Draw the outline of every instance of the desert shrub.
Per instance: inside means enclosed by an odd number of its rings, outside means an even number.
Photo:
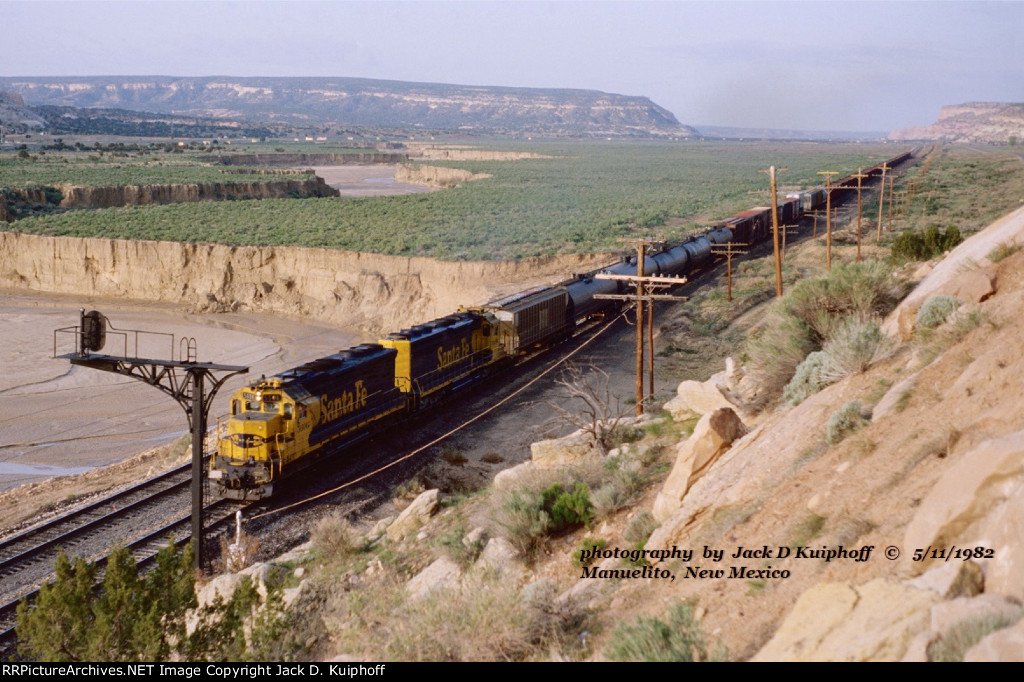
[[[984,637],[991,633],[1004,628],[1015,623],[1020,618],[1004,615],[991,614],[960,622],[927,647],[927,654],[929,662],[962,662],[967,651]]]
[[[606,540],[597,538],[597,539],[587,536],[582,539],[573,554],[575,566],[582,567],[592,563],[593,559],[584,562],[583,553],[594,549],[601,550],[605,549],[609,543]]]
[[[826,384],[831,384],[847,376],[865,371],[873,360],[879,357],[890,346],[887,339],[874,320],[853,317],[842,320],[836,327],[822,350],[825,357],[822,377]]]
[[[760,383],[768,394],[773,395],[787,386],[809,353],[821,349],[834,337],[839,337],[831,358],[839,372],[831,370],[827,376],[818,372],[826,358],[816,358],[804,369],[799,381],[789,389],[788,400],[798,402],[822,387],[849,373],[862,370],[882,345],[882,338],[876,324],[869,321],[889,312],[906,293],[905,283],[893,279],[890,267],[876,261],[835,267],[829,277],[800,281],[780,303],[776,314],[765,328],[749,340],[746,349],[749,371]],[[828,376],[833,377],[823,385],[815,381]],[[865,355],[873,347],[874,351],[864,360]]]
[[[468,567],[478,558],[484,547],[484,541],[482,537],[474,540],[469,540],[466,535],[466,528],[464,524],[460,523],[438,535],[437,542],[440,547],[451,560],[464,567]]]
[[[788,546],[795,548],[805,546],[812,540],[819,536],[826,522],[826,518],[813,513],[809,513],[794,526],[791,532],[791,537],[788,542]]]
[[[873,360],[880,356],[889,345],[876,322],[855,317],[848,317],[840,320],[835,324],[830,336],[821,350],[809,354],[797,368],[792,378],[783,391],[783,398],[793,404],[798,404],[823,388],[853,374],[865,371]]]
[[[1016,253],[1021,250],[1021,245],[1011,241],[1004,241],[999,244],[988,254],[987,258],[994,263],[998,262]]]
[[[827,430],[826,441],[833,446],[868,422],[861,416],[861,406],[859,401],[850,401],[837,411],[831,415],[827,423]]]
[[[649,445],[645,447],[623,447],[619,456],[607,458],[603,463],[601,476],[592,495],[592,501],[596,515],[600,517],[607,516],[632,503],[646,490],[652,479],[659,470],[653,467],[663,449],[655,445]]]
[[[594,516],[594,506],[590,499],[589,487],[582,481],[571,481],[572,489],[568,491],[561,481],[542,487],[524,486],[510,491],[501,498],[492,519],[504,531],[510,543],[529,557],[537,549],[547,536],[574,527],[589,523]]]
[[[687,603],[677,603],[669,609],[667,623],[657,618],[639,616],[633,624],[620,624],[615,630],[612,641],[605,651],[605,655],[612,660],[623,662],[702,662],[710,660],[704,637],[693,614],[693,606]]]
[[[819,391],[827,385],[822,375],[826,360],[825,352],[816,351],[809,354],[797,367],[790,381],[786,385],[783,391],[783,398],[794,406]]]
[[[579,635],[585,624],[587,612],[576,600],[556,600],[557,593],[551,581],[539,580],[518,591],[515,581],[502,580],[498,575],[484,573],[476,576],[460,585],[434,590],[420,599],[406,599],[399,576],[385,582],[369,583],[340,595],[328,619],[338,624],[332,635],[337,651],[363,659],[411,661],[524,661],[552,655],[573,654],[579,648]]]
[[[916,324],[917,328],[933,329],[945,322],[947,318],[961,306],[963,302],[956,297],[941,295],[937,295],[929,298],[918,311],[916,318]]]
[[[768,325],[748,341],[746,352],[748,357],[748,371],[755,376],[768,393],[775,394],[782,389],[793,376],[796,369],[808,354],[815,349],[808,327],[802,322],[790,316],[784,315],[777,315],[770,320]]]
[[[827,340],[846,317],[866,319],[887,314],[903,296],[905,292],[901,283],[893,280],[891,269],[880,261],[864,262],[835,267],[827,278],[804,280],[796,284],[782,302],[782,311],[805,324],[811,331],[811,341],[818,345]]]
[[[644,509],[631,519],[624,532],[624,539],[628,542],[634,545],[641,545],[646,542],[651,535],[658,526],[658,524],[652,515]]]
[[[529,557],[540,545],[547,534],[551,516],[543,509],[543,501],[539,493],[525,488],[509,491],[502,501],[495,515],[495,521],[505,532],[510,543],[518,550]]]

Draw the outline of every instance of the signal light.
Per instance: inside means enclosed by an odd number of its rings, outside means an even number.
[[[83,308],[81,311],[81,350],[84,352],[97,352],[102,349],[105,343],[106,327],[106,318],[99,312],[94,310],[86,313]]]

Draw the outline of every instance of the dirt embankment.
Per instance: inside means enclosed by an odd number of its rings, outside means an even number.
[[[408,161],[409,155],[403,152],[379,152],[369,151],[361,153],[340,154],[336,153],[283,153],[220,155],[211,155],[199,157],[201,161],[239,166],[283,166],[287,167],[298,166],[321,166],[371,164],[394,164]]]
[[[527,159],[554,158],[532,152],[487,150],[459,145],[416,144],[411,143],[407,145],[410,150],[410,155],[419,157],[425,160],[478,161],[511,161]]]
[[[458,186],[468,181],[478,180],[492,177],[484,172],[475,174],[468,170],[416,164],[400,164],[396,170],[394,178],[396,182],[401,182],[425,185],[434,189],[446,189]]]
[[[612,260],[608,255],[574,255],[543,257],[514,262],[444,262],[436,260],[295,247],[234,247],[223,245],[40,236],[0,232],[0,287],[47,292],[184,304],[198,311],[254,311],[314,318],[323,322],[357,326],[369,332],[390,331],[455,311],[461,305],[479,305],[494,297],[598,267]]]
[[[59,206],[67,208],[102,208],[122,206],[222,200],[234,198],[238,199],[291,198],[338,196],[337,191],[325,184],[322,179],[315,177],[302,180],[277,180],[269,182],[226,182],[104,187],[79,187],[67,185],[58,186],[64,196]]]
[[[239,199],[296,198],[339,196],[338,191],[328,185],[319,177],[301,179],[283,179],[264,182],[215,182],[86,187],[64,184],[57,185],[55,190],[41,187],[9,190],[5,191],[6,201],[13,205],[58,206],[62,208],[108,208],[112,207]],[[4,205],[0,211],[0,218],[10,222],[19,212]]]

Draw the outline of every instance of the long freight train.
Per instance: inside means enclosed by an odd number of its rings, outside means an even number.
[[[255,500],[273,495],[275,485],[326,451],[347,447],[460,390],[475,385],[486,377],[510,371],[519,357],[530,350],[549,346],[571,337],[578,323],[609,311],[615,304],[596,295],[621,293],[622,282],[595,278],[600,273],[635,275],[635,262],[623,261],[601,270],[581,275],[555,285],[530,290],[393,333],[376,344],[363,344],[253,382],[237,391],[231,399],[231,413],[210,464],[209,476],[224,497]],[[645,275],[686,275],[711,261],[713,245],[735,242],[757,244],[771,235],[771,208],[761,207],[739,213],[700,234],[645,259]],[[825,203],[825,189],[819,188],[787,196],[778,206],[780,224],[795,223],[804,213]],[[833,183],[833,191],[857,187],[855,175]],[[885,162],[890,168],[910,158],[909,151]],[[863,172],[871,178],[882,175],[881,164]]]

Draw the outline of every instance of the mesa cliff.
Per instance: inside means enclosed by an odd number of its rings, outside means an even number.
[[[349,78],[105,76],[84,77],[0,77],[0,88],[22,97],[29,107],[36,105],[87,108],[108,108],[249,122],[261,120],[302,124],[319,123],[388,128],[458,129],[462,131],[531,132],[560,135],[652,137],[657,136],[689,137],[696,132],[679,122],[672,113],[645,97],[601,92],[596,90],[475,86]]]
[[[182,304],[198,311],[252,311],[314,318],[320,321],[357,327],[369,332],[389,331],[454,312],[461,305],[480,305],[493,297],[570,276],[573,272],[591,270],[614,259],[606,254],[548,256],[513,262],[443,262],[438,260],[297,247],[234,247],[225,245],[40,236],[0,231],[0,287],[103,298],[115,298]]]
[[[1014,103],[975,102],[942,107],[937,121],[929,126],[905,128],[893,131],[887,137],[891,140],[930,140],[957,143],[975,143],[1014,144],[1024,141],[1024,104]]]

